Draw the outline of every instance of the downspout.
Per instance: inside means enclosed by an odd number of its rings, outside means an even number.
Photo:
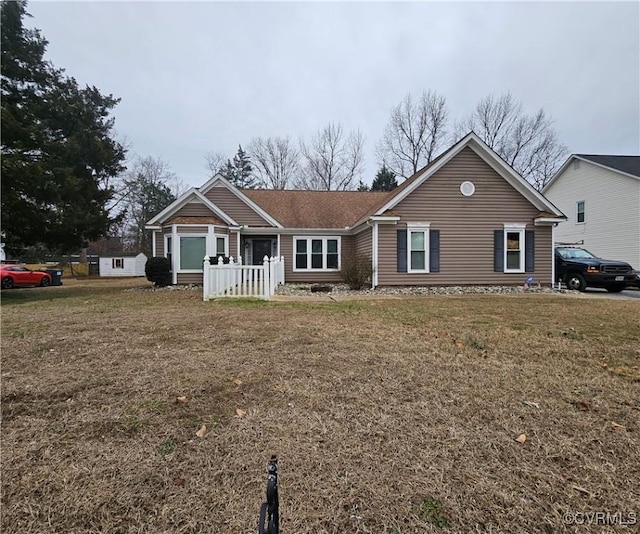
[[[157,256],[156,251],[156,244],[157,232],[158,231],[154,230],[152,232],[152,257],[156,257]]]
[[[372,267],[373,271],[372,278],[372,289],[376,288],[378,284],[378,222],[376,221],[372,222],[367,220],[367,224],[372,227]]]

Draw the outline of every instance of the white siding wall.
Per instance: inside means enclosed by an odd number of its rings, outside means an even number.
[[[126,257],[122,258],[124,261],[123,268],[113,269],[113,258],[121,258],[117,256],[111,257],[101,257],[99,260],[99,272],[101,277],[122,277],[145,276],[145,272],[146,256],[142,253],[135,257]]]
[[[603,258],[628,262],[636,269],[640,269],[640,180],[632,178],[587,162],[580,160],[579,168],[575,169],[572,161],[563,172],[543,193],[568,217],[567,221],[559,224],[555,231],[555,242],[576,242],[584,240],[584,248]],[[576,223],[577,201],[585,201],[585,223]]]

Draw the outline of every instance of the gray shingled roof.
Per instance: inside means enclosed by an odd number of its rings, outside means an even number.
[[[576,154],[576,156],[613,169],[629,174],[640,177],[640,156],[629,156],[607,155],[598,155]]]

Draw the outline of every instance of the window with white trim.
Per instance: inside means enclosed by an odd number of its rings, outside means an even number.
[[[525,225],[505,225],[504,232],[504,272],[519,273],[525,272]]]
[[[178,234],[178,267],[179,272],[201,272],[205,255],[212,257],[219,256],[228,256],[228,235],[197,234]],[[212,241],[208,240],[211,235]]]
[[[168,234],[165,234],[165,256],[169,261],[170,268],[171,272],[173,269],[172,254],[172,236]]]
[[[576,222],[579,223],[584,223],[585,221],[585,201],[578,201],[576,204]]]
[[[429,273],[429,224],[421,224],[419,225],[407,225],[407,264],[409,273]]]
[[[112,269],[124,269],[124,259],[122,258],[112,258]]]
[[[307,271],[311,270],[336,271],[340,269],[340,237],[294,237],[294,271]]]
[[[228,255],[227,251],[227,247],[228,237],[226,236],[216,236],[215,239],[216,246],[215,253],[216,256],[226,256]]]
[[[191,271],[202,270],[203,259],[206,254],[206,235],[196,236],[198,235],[191,235],[189,236],[179,235],[179,271]]]

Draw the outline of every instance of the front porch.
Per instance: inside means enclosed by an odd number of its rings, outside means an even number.
[[[280,241],[278,235],[242,235],[241,233],[239,250],[242,258],[243,265],[262,265],[264,257],[280,257]]]

